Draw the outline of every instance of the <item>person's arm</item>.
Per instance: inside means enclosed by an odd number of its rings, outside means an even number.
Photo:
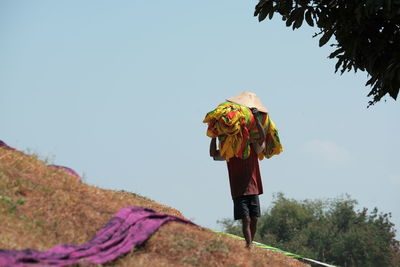
[[[213,157],[214,160],[217,160],[222,161],[226,159],[220,155],[219,150],[217,150],[216,139],[217,138],[212,138],[210,144],[210,156]]]
[[[258,116],[259,111],[258,110],[257,108],[251,108],[251,111],[253,115],[256,122],[256,126],[259,134],[259,140],[258,138],[257,142],[261,147],[265,141],[266,137],[266,135],[263,129],[262,124]]]

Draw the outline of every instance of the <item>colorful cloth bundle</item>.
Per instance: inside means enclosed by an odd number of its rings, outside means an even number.
[[[214,138],[218,137],[220,153],[228,162],[231,157],[236,157],[244,159],[248,158],[250,154],[250,144],[256,142],[259,136],[255,119],[249,108],[232,102],[224,102],[208,113],[203,121],[204,123],[208,123],[207,136]],[[259,112],[258,115],[266,135],[266,145],[263,151],[258,155],[260,160],[261,160],[265,157],[269,158],[282,152],[283,150],[279,138],[277,129],[268,114]]]

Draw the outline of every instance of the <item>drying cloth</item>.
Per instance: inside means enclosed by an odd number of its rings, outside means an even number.
[[[82,182],[81,177],[77,172],[70,168],[69,167],[57,165],[52,164],[47,166],[55,168],[58,169],[60,169],[76,177],[78,182]]]
[[[15,148],[11,147],[1,140],[0,141],[0,147],[10,150],[15,150]]]
[[[336,266],[317,261],[312,259],[306,258],[297,254],[296,254],[289,252],[284,251],[278,248],[273,247],[257,242],[253,241],[252,244],[258,247],[265,249],[274,251],[299,260],[306,263],[311,265],[312,266],[317,266],[332,267],[336,267]],[[225,235],[230,236],[237,239],[246,240],[242,237],[238,236],[228,233],[218,231],[214,231],[214,232]]]
[[[113,260],[124,254],[129,252],[136,247],[142,244],[163,224],[170,221],[175,221],[185,223],[194,224],[188,220],[170,215],[159,213],[147,208],[132,206],[128,206],[118,211],[102,229],[98,231],[93,239],[82,245],[77,245],[65,244],[56,246],[46,251],[41,252],[33,249],[17,250],[4,250],[0,249],[0,266],[13,266],[17,267],[30,266],[64,266],[74,264],[103,264]]]
[[[78,182],[82,182],[82,178],[81,177],[77,172],[70,168],[65,166],[56,165],[52,164],[48,165],[47,166],[57,169],[61,169],[66,172],[76,177],[76,178]],[[17,151],[15,148],[11,147],[1,140],[0,141],[0,147],[8,150]]]
[[[208,124],[207,132],[207,136],[214,138],[218,137],[220,154],[228,161],[231,157],[236,157],[244,159],[248,158],[250,154],[250,144],[256,142],[259,137],[255,119],[249,108],[232,102],[224,102],[216,107],[213,111],[208,112],[203,122]],[[258,156],[261,161],[265,157],[269,158],[275,155],[280,154],[283,150],[279,137],[277,128],[270,118],[268,114],[259,112],[257,116],[261,122],[263,130],[266,134],[266,144],[265,148]]]

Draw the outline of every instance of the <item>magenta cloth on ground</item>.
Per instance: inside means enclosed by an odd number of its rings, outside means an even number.
[[[0,147],[1,147],[11,150],[15,150],[15,148],[11,147],[1,140],[0,141]]]
[[[113,260],[129,252],[136,247],[142,244],[163,224],[170,221],[175,221],[194,225],[191,221],[170,215],[156,212],[148,208],[129,206],[118,211],[102,229],[98,231],[93,239],[86,243],[81,245],[62,244],[43,252],[32,249],[16,250],[8,250],[0,249],[0,266],[13,266],[17,267],[38,266],[63,266],[75,264],[103,264]]]
[[[78,181],[81,181],[81,177],[80,176],[77,172],[72,169],[68,167],[57,165],[52,164],[47,166],[53,167],[57,169],[61,169],[76,177],[77,177]]]
[[[47,165],[58,169],[61,169],[76,177],[79,182],[82,182],[80,175],[75,171],[72,169],[68,167],[57,165]],[[16,149],[6,144],[4,141],[0,140],[0,147],[10,150],[12,150],[16,151]]]

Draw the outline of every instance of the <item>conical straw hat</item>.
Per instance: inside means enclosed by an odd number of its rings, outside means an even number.
[[[251,108],[255,107],[256,108],[261,112],[268,113],[268,111],[264,105],[262,103],[260,99],[256,94],[251,92],[245,91],[235,96],[228,98],[227,101],[235,103]]]

